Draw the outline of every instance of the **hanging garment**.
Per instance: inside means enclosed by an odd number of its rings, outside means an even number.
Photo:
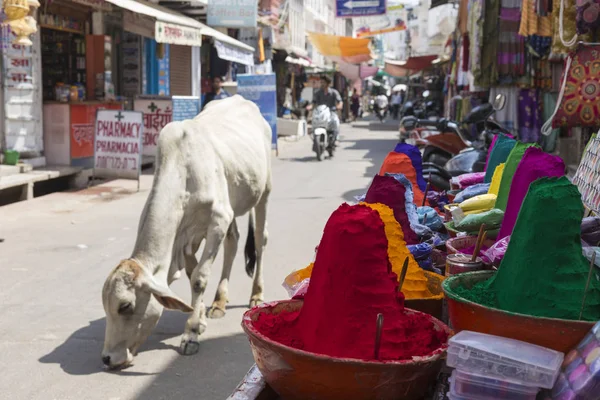
[[[569,55],[565,63],[565,69],[563,73],[562,83],[557,105],[551,119],[547,120],[542,129],[544,135],[549,135],[553,127],[595,127],[600,126],[600,85],[596,79],[600,73],[600,45],[584,45],[578,46],[577,50]]]
[[[527,143],[538,143],[540,136],[540,132],[542,124],[541,115],[541,111],[542,103],[539,89],[521,89],[519,95],[519,105],[518,109],[519,121],[519,137],[522,142]]]
[[[577,37],[576,19],[577,11],[575,6],[576,0],[553,0],[552,8],[553,30],[552,48],[551,51],[555,54],[566,54],[571,50],[578,40],[586,42],[591,42],[592,40],[590,34],[581,35]],[[563,38],[569,45],[567,46],[561,41],[561,33]],[[563,14],[561,19],[561,4],[563,9]]]
[[[596,29],[600,28],[600,0],[581,0],[576,2],[577,6],[576,25],[578,34],[593,33]]]
[[[544,92],[542,98],[543,96],[542,119],[545,121],[551,118],[553,110],[556,108],[557,98],[557,94],[554,93]],[[551,153],[555,151],[558,137],[560,133],[560,129],[552,129],[550,136],[542,135],[541,139],[540,144],[543,150],[548,153]]]
[[[498,45],[497,64],[498,74],[500,79],[509,83],[525,75],[526,60],[525,59],[525,38],[519,35],[519,30],[520,8],[515,8],[501,7],[499,28]]]
[[[552,37],[552,19],[548,16],[539,16],[536,12],[536,0],[523,0],[521,9],[521,13],[519,33],[522,36],[529,36],[534,35]]]
[[[499,21],[500,5],[500,0],[485,0],[483,27],[483,34],[481,38],[481,56],[480,69],[476,75],[474,71],[475,83],[478,87],[488,88],[496,84],[498,80],[497,60],[498,54]]]

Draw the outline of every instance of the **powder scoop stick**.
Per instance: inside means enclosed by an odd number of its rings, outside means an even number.
[[[376,333],[374,351],[374,359],[377,360],[379,359],[379,353],[381,342],[382,327],[383,327],[384,318],[382,313],[377,314],[376,327]]]
[[[404,262],[403,265],[399,279],[398,293],[399,291],[400,293],[405,279],[408,267],[409,262],[409,258],[407,257]]]
[[[596,251],[594,249],[594,253],[592,255],[589,271],[583,297],[582,304],[579,316],[579,320],[581,320],[583,316],[584,309],[588,290],[591,278],[595,264],[596,255]]]
[[[475,243],[475,246],[471,260],[471,262],[475,262],[480,250],[483,243],[483,235],[485,228],[485,224],[481,224],[479,232]]]
[[[427,195],[430,189],[431,183],[431,173],[429,173],[428,179],[426,187],[424,194],[422,205],[423,206],[425,206],[427,198]]]

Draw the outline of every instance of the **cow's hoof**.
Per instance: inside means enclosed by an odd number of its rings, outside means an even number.
[[[200,347],[200,343],[198,341],[186,340],[182,340],[180,348],[181,354],[186,356],[193,355],[198,353]]]
[[[213,306],[208,312],[207,314],[208,318],[215,319],[219,319],[224,317],[226,313],[227,312],[223,309],[219,307],[215,306]]]
[[[255,307],[263,303],[263,300],[259,298],[255,298],[257,299],[251,299],[249,305],[250,309],[251,308]]]

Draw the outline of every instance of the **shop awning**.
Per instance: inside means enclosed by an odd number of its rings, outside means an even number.
[[[142,14],[152,17],[156,20],[155,27],[155,38],[158,42],[201,47],[202,43],[202,35],[213,37],[217,43],[218,42],[225,46],[233,48],[223,52],[229,54],[235,54],[235,56],[229,56],[236,59],[232,61],[253,65],[253,58],[254,48],[243,43],[200,22],[164,7],[142,0],[107,0],[108,2],[137,14]]]
[[[309,39],[321,54],[337,62],[345,62],[355,64],[368,61],[372,58],[371,51],[369,47],[370,39],[357,39],[353,38],[309,32],[308,35]]]
[[[385,72],[392,76],[399,77],[403,77],[412,75],[417,73],[431,66],[433,61],[438,57],[435,55],[427,55],[429,56],[412,57],[405,61],[385,60]]]

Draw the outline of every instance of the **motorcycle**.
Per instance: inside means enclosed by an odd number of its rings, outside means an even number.
[[[388,111],[388,101],[387,97],[383,95],[380,95],[376,97],[375,102],[375,109],[377,116],[382,124],[387,115]]]
[[[436,125],[441,132],[450,132],[460,139],[467,147],[448,160],[443,167],[434,162],[423,162],[423,176],[431,176],[431,185],[438,190],[450,190],[450,178],[468,173],[485,171],[485,163],[489,147],[495,135],[504,134],[512,137],[511,132],[504,128],[492,118],[495,112],[503,109],[507,98],[500,93],[495,99],[493,104],[487,103],[474,108],[463,121],[464,124],[483,124],[484,128],[477,139],[471,142],[460,128],[458,123],[452,121],[442,120]]]
[[[316,154],[317,160],[322,161],[324,152],[326,149],[330,157],[333,157],[335,148],[334,131],[339,129],[338,122],[332,118],[332,113],[337,111],[331,109],[325,105],[320,105],[313,111],[312,118],[313,150]]]

